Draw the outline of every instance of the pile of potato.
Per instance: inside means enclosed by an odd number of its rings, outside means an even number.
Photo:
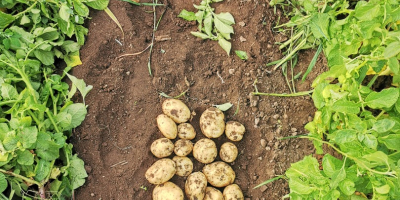
[[[244,196],[239,186],[234,184],[235,178],[235,173],[228,163],[234,162],[238,154],[238,150],[234,143],[228,142],[224,143],[220,148],[219,155],[222,161],[218,161],[214,162],[218,154],[217,146],[211,138],[219,138],[224,132],[228,139],[235,142],[242,139],[246,128],[240,123],[233,121],[225,122],[225,117],[222,111],[217,108],[212,107],[203,112],[200,118],[200,125],[202,133],[207,137],[199,140],[193,145],[192,141],[196,136],[196,132],[192,125],[188,121],[191,117],[191,113],[189,109],[182,101],[175,99],[168,99],[163,102],[162,107],[163,113],[157,117],[157,125],[164,138],[157,139],[152,144],[150,148],[151,152],[160,160],[156,161],[146,172],[145,177],[151,183],[157,185],[153,191],[153,200],[184,200],[183,190],[169,180],[175,175],[187,177],[185,184],[185,193],[189,200],[243,200]],[[193,163],[191,159],[187,157],[191,153],[198,162],[206,164],[203,168],[202,172],[193,172]],[[176,156],[171,159],[169,158],[173,152]],[[224,188],[222,193],[218,188]],[[178,138],[175,143],[171,141]]]

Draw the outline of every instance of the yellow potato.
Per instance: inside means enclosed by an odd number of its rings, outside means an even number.
[[[178,128],[178,137],[182,139],[186,139],[191,140],[195,138],[196,134],[194,127],[191,124],[187,123],[181,123],[183,124],[179,124],[177,128]]]
[[[174,151],[177,156],[186,156],[192,152],[193,148],[193,143],[189,140],[183,139],[181,139],[175,142],[175,144]]]
[[[243,136],[245,132],[245,128],[241,123],[234,121],[228,121],[226,124],[225,131],[225,135],[226,133],[227,138],[233,141],[238,141],[242,140]]]
[[[197,160],[202,163],[207,164],[213,162],[218,154],[216,144],[212,140],[205,138],[196,142],[193,149],[193,155],[195,158]]]
[[[203,172],[207,179],[207,180],[212,186],[217,187],[224,187],[233,183],[235,179],[235,173],[231,167],[227,164],[226,163],[221,161],[217,161],[217,162],[212,163],[203,167]]]
[[[205,192],[207,185],[207,180],[204,174],[200,172],[196,172],[189,175],[185,183],[185,191],[186,195],[189,199],[190,200],[203,200],[204,196],[205,196]]]
[[[191,174],[193,170],[193,163],[188,157],[174,156],[173,158],[173,162],[174,160],[176,164],[176,175],[181,176],[187,176]]]
[[[174,144],[167,138],[161,138],[154,141],[151,146],[150,149],[154,156],[161,158],[167,157],[171,155],[174,149]]]
[[[205,194],[206,192],[206,194],[203,200],[224,200],[223,194],[217,189],[212,187],[208,187],[207,186]]]
[[[206,137],[211,138],[217,138],[223,134],[224,132],[225,126],[224,115],[222,111],[217,108],[213,107],[211,107],[204,111],[200,118],[200,127],[202,132]]]
[[[153,184],[160,184],[164,183],[168,181],[175,175],[176,171],[176,165],[174,161],[170,159],[166,158],[164,158],[157,161],[146,171],[145,176],[148,181]]]
[[[229,163],[235,161],[235,158],[236,160],[238,154],[238,150],[236,146],[232,143],[231,142],[227,142],[223,144],[222,143],[220,150],[219,155],[222,160]]]
[[[181,101],[176,99],[168,99],[163,102],[162,107],[163,113],[170,117],[171,119],[177,123],[182,123],[186,122],[190,119],[191,115],[189,108]]]
[[[173,120],[166,115],[162,114],[161,114],[157,116],[157,125],[159,129],[164,136],[169,139],[175,139],[177,135],[177,126]]]
[[[225,200],[244,200],[244,196],[240,188],[237,184],[231,184],[233,185],[229,185],[224,189],[223,194]]]
[[[178,186],[171,182],[165,182],[167,183],[160,184],[155,187],[153,191],[153,200],[184,200],[184,195],[182,190]]]

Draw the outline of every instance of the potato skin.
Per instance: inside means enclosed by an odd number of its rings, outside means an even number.
[[[154,141],[151,146],[150,149],[154,156],[155,156],[158,158],[162,158],[167,157],[171,155],[174,149],[174,144],[167,138],[161,138]]]
[[[233,143],[229,142],[224,142],[226,143],[222,144],[220,150],[219,155],[222,160],[229,163],[235,161],[235,158],[236,160],[238,154],[238,150],[236,146]]]
[[[195,138],[196,134],[194,127],[191,124],[187,123],[182,123],[180,124],[179,124],[177,128],[178,128],[178,137],[182,139],[186,139],[191,140]]]
[[[205,176],[202,172],[197,172],[190,174],[187,178],[187,179],[185,183],[185,193],[189,200],[203,200],[204,196],[205,196],[205,192],[207,185],[207,180]]]
[[[184,195],[182,190],[175,184],[171,182],[165,182],[165,183],[157,185],[154,189],[153,192],[153,200],[184,200]]]
[[[197,160],[202,163],[207,164],[213,162],[218,154],[217,149],[215,142],[209,139],[205,138],[203,139],[201,139],[195,143],[193,150],[193,155],[195,158]]]
[[[173,120],[166,115],[165,114],[161,114],[157,116],[157,125],[160,131],[166,138],[171,139],[175,139],[177,135],[177,126]]]
[[[225,126],[224,115],[222,111],[217,108],[214,107],[210,107],[212,108],[209,108],[203,112],[200,118],[200,127],[202,132],[206,137],[211,138],[217,138],[221,136],[224,132]]]
[[[225,132],[225,133],[228,139],[229,139],[232,141],[238,141],[242,140],[243,136],[245,132],[245,128],[241,123],[234,121],[229,121],[226,123]]]
[[[188,107],[181,101],[177,99],[168,99],[163,102],[162,107],[163,113],[170,117],[171,119],[177,123],[182,123],[186,122],[190,119],[191,115],[191,113]]]
[[[173,162],[174,160],[176,164],[176,175],[181,176],[187,176],[191,174],[193,170],[193,162],[187,157],[178,156],[174,156],[173,158]]]
[[[212,186],[217,187],[224,187],[233,183],[235,179],[235,173],[231,167],[227,164],[226,163],[221,161],[217,161],[217,162],[212,163],[203,167],[203,172],[207,179],[207,180]]]
[[[153,184],[161,184],[166,182],[172,178],[175,175],[176,171],[176,165],[174,161],[170,159],[166,158],[164,158],[157,161],[146,171],[145,176],[148,181]]]
[[[237,184],[233,184],[226,186],[223,192],[224,199],[227,200],[244,200],[244,196],[241,189],[240,188]]]
[[[203,200],[224,200],[223,194],[217,189],[212,187],[207,187],[206,189],[205,196]]]
[[[184,139],[180,139],[181,140],[177,140],[175,143],[174,151],[177,156],[186,156],[192,152],[193,148],[193,143],[189,140]]]

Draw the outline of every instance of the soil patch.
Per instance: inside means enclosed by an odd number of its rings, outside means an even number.
[[[255,199],[279,199],[289,191],[286,181],[280,180],[259,189],[252,189],[255,185],[282,173],[293,163],[314,152],[311,142],[299,139],[285,140],[277,140],[282,137],[303,134],[305,133],[303,126],[312,118],[314,107],[310,97],[281,98],[277,97],[256,97],[249,94],[254,91],[253,83],[257,78],[259,91],[273,93],[290,93],[280,70],[275,71],[264,65],[283,56],[274,43],[282,41],[285,37],[272,31],[279,17],[266,1],[248,0],[237,1],[229,0],[213,4],[217,12],[230,12],[236,20],[234,27],[235,33],[232,38],[232,49],[246,51],[250,58],[244,62],[235,55],[227,56],[223,49],[215,41],[201,40],[191,35],[190,31],[196,31],[197,27],[195,23],[185,21],[177,17],[183,8],[194,12],[193,3],[198,5],[199,1],[174,0],[162,1],[167,7],[157,7],[158,16],[165,11],[156,34],[171,40],[158,41],[154,44],[151,66],[153,76],[149,76],[148,65],[149,50],[139,55],[116,58],[124,54],[140,52],[150,44],[153,30],[153,17],[152,8],[135,6],[125,2],[112,0],[109,7],[119,20],[125,32],[125,39],[115,23],[104,12],[96,11],[91,12],[92,19],[88,22],[89,32],[86,44],[81,52],[82,65],[73,69],[73,74],[94,87],[87,97],[88,115],[83,124],[75,131],[74,140],[75,150],[85,162],[89,176],[85,185],[75,192],[75,199],[101,199],[106,200],[141,199],[146,200],[151,198],[153,186],[144,178],[145,171],[157,160],[150,152],[150,146],[153,141],[162,137],[156,126],[156,116],[162,113],[161,104],[164,99],[158,92],[163,92],[171,96],[175,96],[189,89],[185,96],[181,98],[196,115],[191,122],[198,133],[194,142],[204,137],[200,130],[199,119],[202,112],[214,104],[233,103],[234,107],[225,113],[227,120],[235,120],[244,124],[247,130],[243,140],[236,143],[240,154],[232,165],[237,177],[235,182],[241,187],[246,198]],[[315,69],[304,82],[297,81],[296,86],[297,91],[311,90],[310,83],[323,68],[320,60]],[[306,52],[299,56],[299,63],[295,70],[295,74],[306,69],[313,56],[313,52]],[[185,178],[175,176],[172,181],[183,188]],[[218,147],[228,139],[224,136],[215,141]],[[194,171],[200,171],[204,165],[195,162]],[[236,106],[239,106],[239,113],[235,115]]]

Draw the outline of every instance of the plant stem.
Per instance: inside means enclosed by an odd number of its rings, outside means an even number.
[[[51,112],[50,113],[48,108],[47,107],[46,111],[45,111],[54,127],[54,129],[55,129],[58,134],[60,131],[58,128],[57,124],[55,122]]]
[[[36,181],[23,176],[18,174],[16,174],[12,172],[1,169],[0,170],[1,173],[13,176],[17,178],[19,178],[23,180],[28,183],[37,185],[37,186],[41,187],[44,186],[40,183]]]
[[[22,12],[19,13],[13,16],[13,17],[18,18],[22,15],[26,13],[27,12],[29,12],[32,8],[33,10],[33,8],[38,2],[39,1],[35,1],[32,5]]]
[[[311,94],[314,90],[309,90],[311,91],[296,92],[298,93],[285,94],[269,93],[253,92],[252,91],[252,95],[256,95],[269,96],[275,96],[284,97],[288,97],[303,96]]]

